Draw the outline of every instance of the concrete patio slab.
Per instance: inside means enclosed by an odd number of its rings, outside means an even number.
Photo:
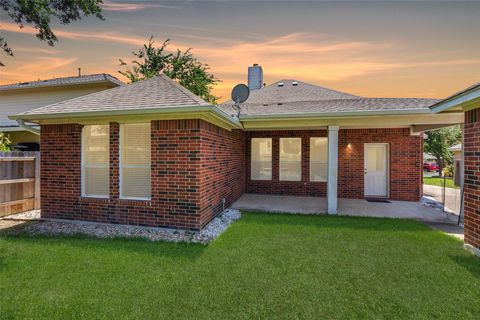
[[[342,198],[338,200],[338,214],[348,216],[382,217],[395,218],[413,219],[426,222],[431,222],[453,224],[457,222],[457,217],[426,206],[419,202],[397,201],[392,201],[389,203],[369,202],[362,199],[346,199]],[[327,206],[326,199],[317,197],[304,197],[273,195],[245,194],[232,204],[232,208],[240,210],[256,210],[270,212],[282,212],[306,214],[325,214]]]

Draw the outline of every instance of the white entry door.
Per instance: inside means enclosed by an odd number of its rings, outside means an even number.
[[[365,176],[364,183],[364,193],[366,197],[369,196],[386,197],[388,194],[388,144],[380,143],[366,143],[364,146],[364,172]]]

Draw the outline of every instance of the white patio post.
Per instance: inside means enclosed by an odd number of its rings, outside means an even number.
[[[337,189],[338,167],[338,136],[339,126],[328,126],[328,173],[327,196],[327,210],[328,214],[337,214]]]

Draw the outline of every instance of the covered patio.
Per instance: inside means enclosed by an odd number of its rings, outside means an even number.
[[[389,202],[369,202],[363,199],[353,199],[339,198],[337,215],[372,217],[380,217],[395,218],[412,219],[425,222],[452,224],[456,224],[458,218],[452,214],[447,214],[425,205],[420,202],[387,200]],[[322,197],[304,197],[298,196],[276,195],[244,194],[237,201],[233,203],[231,207],[239,210],[294,213],[307,214],[327,214],[327,199]]]

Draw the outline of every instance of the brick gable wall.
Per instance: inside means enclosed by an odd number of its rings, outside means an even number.
[[[421,199],[423,192],[423,174],[422,169],[423,165],[422,161],[423,157],[423,138],[420,136],[411,136],[408,128],[391,128],[387,129],[344,129],[339,131],[339,165],[338,188],[338,196],[342,198],[364,198],[364,143],[388,143],[389,147],[389,198],[393,200],[398,200],[417,201]]]
[[[201,150],[200,154],[201,162],[201,183],[200,192],[202,227],[217,214],[223,211],[223,207],[227,208],[244,193],[245,185],[244,177],[245,177],[244,167],[245,159],[245,143],[244,132],[241,130],[234,130],[230,132],[226,130],[205,122],[201,130]],[[225,203],[221,200],[224,199]]]
[[[464,229],[465,243],[469,244],[480,249],[480,108],[473,110],[465,113],[464,138],[464,159],[465,163],[464,194]]]
[[[256,131],[246,132],[246,192],[251,193],[306,196],[326,196],[327,188],[326,182],[310,182],[309,177],[309,167],[310,137],[324,137],[328,135],[327,130],[287,130],[283,131]],[[364,198],[364,143],[389,143],[389,153],[390,199],[401,200],[417,201],[421,198],[423,191],[422,165],[423,149],[423,140],[421,136],[411,136],[408,128],[391,128],[386,129],[339,129],[339,157],[338,196],[342,198]],[[302,137],[302,181],[279,181],[279,140],[283,137]],[[251,138],[272,138],[272,181],[251,180],[250,162],[251,154]]]
[[[238,149],[242,150],[243,133],[239,131],[231,132],[215,127],[201,120],[173,120],[171,121],[152,121],[151,126],[151,154],[152,164],[151,179],[152,195],[151,200],[127,200],[119,198],[119,124],[110,123],[110,198],[106,199],[85,198],[81,196],[81,134],[82,126],[76,124],[54,125],[42,125],[41,144],[42,148],[41,169],[41,185],[42,217],[47,218],[72,219],[98,222],[150,226],[164,226],[197,230],[201,228],[222,210],[221,199],[225,197],[227,206],[243,193],[242,181],[243,169],[237,164],[243,162],[243,158]],[[226,163],[225,159],[233,154],[232,163]],[[211,175],[210,179],[203,175]],[[240,182],[234,185],[233,181]]]

